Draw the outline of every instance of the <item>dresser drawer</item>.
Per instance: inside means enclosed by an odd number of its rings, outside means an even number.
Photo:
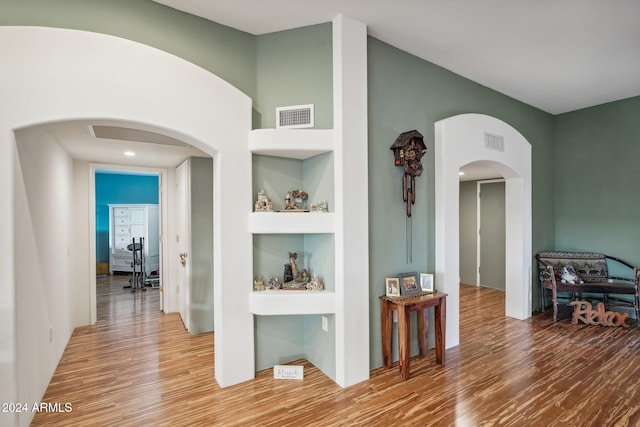
[[[123,216],[128,217],[129,215],[129,208],[125,207],[120,207],[122,208],[114,208],[113,211],[113,215],[117,217],[121,217]]]
[[[112,271],[132,271],[132,258],[120,258],[114,257],[111,261],[111,266],[110,266]]]
[[[128,226],[118,225],[114,228],[114,234],[117,235],[122,235],[129,236],[130,232],[129,233],[129,228]]]
[[[126,217],[114,217],[114,222],[116,226],[124,226],[122,225],[128,226],[129,224],[129,220],[128,216]]]
[[[117,249],[122,250],[126,250],[127,245],[131,244],[132,242],[131,238],[127,235],[117,235],[115,236],[114,237],[114,245]]]

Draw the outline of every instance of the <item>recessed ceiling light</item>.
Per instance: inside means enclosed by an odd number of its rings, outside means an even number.
[[[460,176],[464,175],[464,172],[460,171],[459,174]]]
[[[129,156],[130,157],[135,156],[135,152],[131,151],[125,151],[124,154],[125,156]]]

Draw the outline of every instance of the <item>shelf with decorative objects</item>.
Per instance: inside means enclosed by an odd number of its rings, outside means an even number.
[[[249,149],[254,156],[254,193],[255,201],[254,212],[248,213],[248,229],[254,236],[254,273],[257,278],[260,272],[272,271],[267,277],[278,280],[278,289],[269,289],[270,285],[256,286],[250,294],[250,311],[256,315],[299,315],[335,313],[334,270],[335,247],[333,237],[336,231],[336,212],[328,212],[333,203],[334,169],[333,165],[334,131],[330,129],[258,129],[251,132],[249,138]],[[312,280],[294,290],[286,288],[296,281],[285,284],[286,277],[279,274],[273,275],[272,266],[281,266],[279,257],[271,254],[282,254],[283,258],[293,250],[299,252],[301,257],[298,262],[319,272],[320,288],[314,287]],[[303,261],[305,255],[314,262],[309,265]],[[329,289],[321,282],[326,279]],[[294,186],[305,190],[293,190]],[[295,269],[295,261],[290,261]]]

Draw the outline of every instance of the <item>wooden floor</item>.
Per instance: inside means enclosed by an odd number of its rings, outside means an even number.
[[[636,326],[629,329],[574,325],[567,319],[553,323],[548,312],[522,322],[504,317],[504,294],[498,291],[466,286],[461,286],[461,345],[446,351],[446,366],[434,364],[432,349],[426,359],[411,359],[411,379],[401,382],[397,369],[375,369],[368,381],[343,389],[305,361],[304,381],[273,380],[271,370],[258,373],[254,381],[222,389],[215,382],[213,368],[213,334],[190,335],[185,331],[178,314],[159,314],[157,290],[133,294],[103,280],[99,285],[99,320],[96,326],[78,328],[73,335],[44,397],[43,402],[71,403],[73,411],[66,413],[37,413],[33,426],[431,426],[640,426],[640,340]]]

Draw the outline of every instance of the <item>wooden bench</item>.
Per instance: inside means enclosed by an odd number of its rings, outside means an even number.
[[[542,251],[535,255],[538,262],[542,310],[544,311],[548,301],[552,302],[554,322],[558,318],[558,304],[570,304],[578,299],[603,302],[607,310],[611,307],[619,307],[634,308],[636,324],[640,324],[640,304],[638,292],[640,273],[638,268],[623,260],[599,253],[583,252]],[[583,283],[564,283],[561,279],[562,268],[571,265]],[[620,271],[620,276],[610,276],[609,271],[614,268]]]

